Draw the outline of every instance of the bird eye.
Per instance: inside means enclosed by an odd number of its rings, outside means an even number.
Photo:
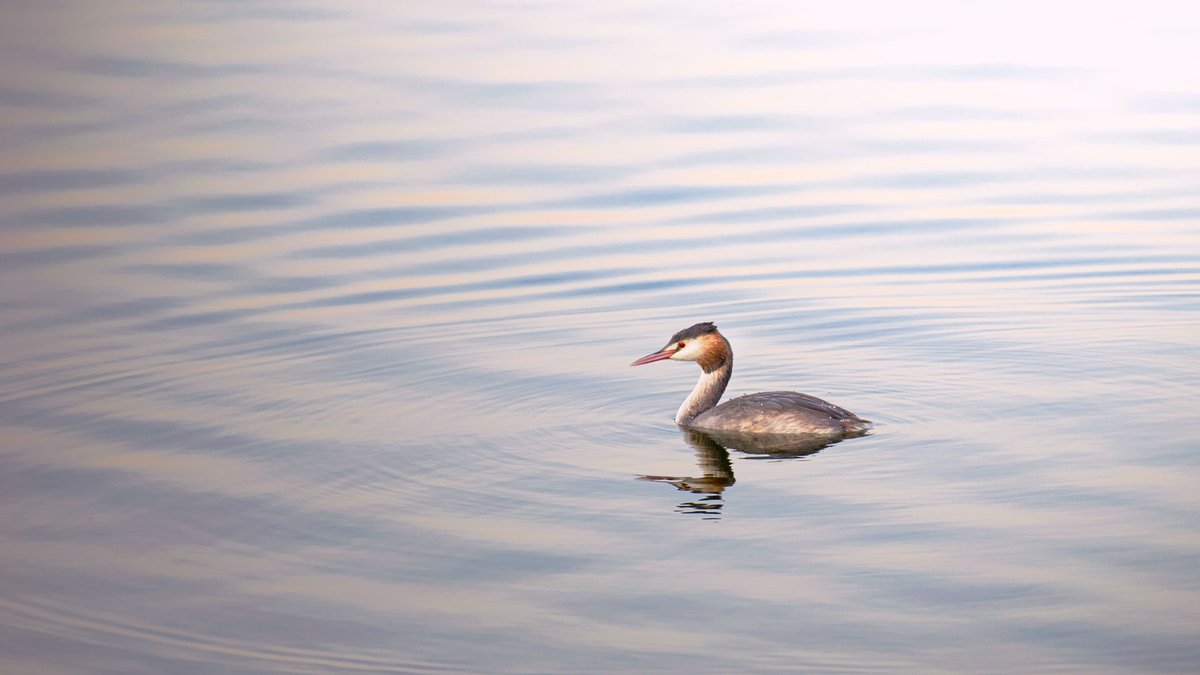
[[[680,350],[684,349],[686,345],[685,342],[679,342],[676,349]]]

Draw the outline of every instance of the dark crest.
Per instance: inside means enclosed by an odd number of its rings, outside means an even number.
[[[704,334],[717,331],[717,326],[711,322],[701,322],[693,325],[674,334],[668,342],[670,344],[697,337]]]

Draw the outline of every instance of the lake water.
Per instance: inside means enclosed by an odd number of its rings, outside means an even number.
[[[1188,3],[553,3],[394,3],[360,2],[10,2],[0,28],[0,668],[4,673],[651,672],[1195,672],[1200,656],[1200,11]],[[627,365],[696,321],[716,321],[738,354],[730,394],[790,388],[823,397],[877,422],[872,433],[801,456],[730,451],[681,432],[671,418],[699,372],[692,364]]]

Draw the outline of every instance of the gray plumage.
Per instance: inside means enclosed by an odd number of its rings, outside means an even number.
[[[788,391],[775,391],[750,394],[736,398],[704,411],[684,423],[689,427],[705,430],[746,433],[842,435],[864,431],[870,423],[845,409],[810,395]]]

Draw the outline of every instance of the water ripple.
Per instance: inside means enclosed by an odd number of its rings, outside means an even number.
[[[0,421],[0,584],[0,649],[16,670],[124,672],[660,672],[687,662],[700,671],[961,672],[985,662],[998,671],[1180,671],[1195,663],[1195,415],[1200,264],[1193,150],[1200,106],[1189,85],[1192,41],[1179,13],[1144,12],[1129,23],[1095,12],[1075,32],[1017,6],[978,21],[937,6],[807,16],[768,7],[472,4],[468,6],[250,2],[66,11],[30,2],[0,28],[2,139]],[[627,365],[695,321],[717,321],[738,356],[728,395],[784,389],[816,394],[876,421],[874,432],[800,457],[763,456],[694,442],[671,419],[699,374],[694,364]]]

